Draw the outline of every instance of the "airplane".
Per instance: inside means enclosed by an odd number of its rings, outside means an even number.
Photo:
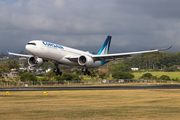
[[[107,36],[107,37],[103,45],[100,50],[97,54],[93,54],[89,52],[79,50],[64,46],[41,40],[33,40],[27,43],[27,44],[25,47],[26,50],[30,55],[19,54],[10,52],[8,49],[8,54],[11,55],[26,57],[28,57],[28,63],[30,66],[37,67],[41,67],[45,61],[51,61],[54,63],[55,67],[53,71],[57,74],[55,75],[62,75],[62,73],[58,67],[58,64],[61,64],[69,66],[78,66],[82,67],[82,72],[83,72],[85,76],[86,74],[90,75],[90,73],[88,70],[88,68],[95,68],[103,65],[113,60],[116,60],[130,58],[132,55],[137,54],[155,52],[162,51],[170,49],[172,46],[168,48],[164,49],[153,49],[145,51],[132,52],[122,53],[109,54],[109,50],[112,36]]]

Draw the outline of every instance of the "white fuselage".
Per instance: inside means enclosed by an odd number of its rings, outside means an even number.
[[[87,68],[93,68],[101,66],[105,64],[110,61],[114,60],[125,59],[129,58],[133,55],[135,54],[148,53],[162,51],[170,49],[172,46],[168,48],[164,49],[157,49],[142,51],[133,52],[121,53],[109,54],[109,50],[112,36],[107,36],[107,37],[99,52],[95,55],[91,54],[91,53],[79,50],[64,46],[56,44],[55,44],[41,40],[34,40],[27,43],[26,48],[27,51],[30,55],[19,54],[10,52],[9,51],[8,49],[8,54],[11,55],[13,55],[26,57],[30,58],[28,60],[29,65],[35,67],[39,67],[43,65],[44,60],[48,60],[53,61],[56,67],[57,71],[58,71],[58,64],[62,64],[70,66],[78,66],[83,67],[82,71],[85,73],[89,73],[87,70]],[[58,72],[56,73],[59,74]]]
[[[84,55],[91,56],[92,54],[88,52],[83,51],[75,49],[60,45],[40,40],[34,40],[29,42],[30,43],[35,43],[35,45],[29,44],[26,45],[26,51],[30,54],[34,56],[36,56],[45,60],[50,60],[56,63],[61,64],[67,65],[70,66],[80,66],[77,61],[72,61],[68,59],[66,59],[70,56],[79,56]],[[98,67],[106,63],[103,61],[95,61],[91,67]],[[82,65],[81,67],[83,67]]]

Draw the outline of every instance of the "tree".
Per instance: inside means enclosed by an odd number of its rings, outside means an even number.
[[[54,63],[49,61],[48,62],[44,62],[41,68],[43,69],[47,69],[46,70],[50,68],[51,69],[55,68],[54,67]]]
[[[10,59],[7,63],[9,64],[9,69],[17,68],[16,69],[18,70],[20,66],[18,62],[16,60],[10,61]]]
[[[117,71],[117,72],[112,73],[112,77],[115,79],[130,79],[134,78],[134,75],[130,73],[126,72]]]
[[[23,63],[24,67],[28,67],[29,65],[27,60]]]
[[[121,62],[117,63],[119,64],[114,64],[111,68],[112,71],[119,71],[126,72],[131,71],[131,68],[127,65]]]
[[[10,72],[10,70],[9,63],[7,62],[2,63],[0,65],[1,67],[0,68],[1,68],[3,72]]]
[[[76,72],[77,75],[81,75],[82,73],[82,71],[77,69]]]
[[[90,73],[91,79],[97,76],[97,71],[96,71],[93,69],[89,69]]]
[[[56,74],[52,71],[50,71],[43,76],[45,76],[49,78],[56,76]]]
[[[174,72],[178,70],[176,67],[172,66],[170,66],[169,69],[169,71]]]
[[[23,75],[22,73],[20,77],[21,81],[25,82],[26,81],[37,81],[37,78],[34,74],[30,73],[23,73]]]
[[[104,72],[99,72],[99,78],[104,79],[106,77],[106,73]]]
[[[72,75],[69,73],[63,73],[62,78],[64,80],[72,80]]]

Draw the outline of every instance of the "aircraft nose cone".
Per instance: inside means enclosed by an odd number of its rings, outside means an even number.
[[[30,46],[28,45],[26,45],[25,48],[28,53],[30,52]]]

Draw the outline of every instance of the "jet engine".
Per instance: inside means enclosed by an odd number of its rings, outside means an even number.
[[[94,63],[94,60],[89,56],[85,56],[83,55],[79,57],[78,60],[79,65],[89,67]]]
[[[35,57],[31,57],[28,59],[28,63],[30,66],[37,67],[41,67],[43,64],[44,63],[42,58],[38,58],[36,59]]]

